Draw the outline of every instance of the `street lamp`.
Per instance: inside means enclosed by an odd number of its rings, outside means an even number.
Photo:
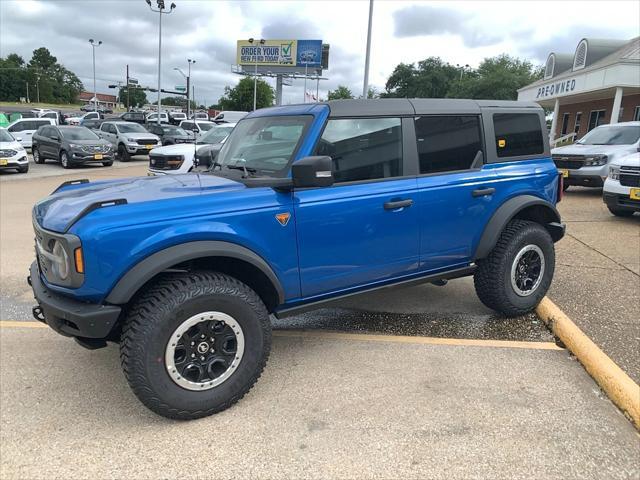
[[[191,73],[191,65],[196,63],[196,60],[190,59],[188,59],[188,72],[187,83],[186,88],[187,86],[187,118],[189,118],[190,108],[190,92],[189,94],[190,85],[191,79],[190,81]],[[194,99],[194,104],[195,102],[195,97]]]
[[[164,0],[156,0],[157,5],[157,9],[154,9],[151,5],[151,0],[145,0],[152,12],[159,13],[159,25],[158,70],[158,86],[157,93],[158,91],[157,108],[157,123],[159,126],[161,122],[160,118],[161,106],[161,58],[162,36],[162,14],[170,14],[176,7],[175,3],[171,3],[169,11],[163,11],[166,9]]]
[[[97,101],[97,93],[96,82],[95,59],[95,49],[101,45],[103,41],[94,41],[94,39],[89,39],[89,43],[90,43],[92,47],[93,59],[93,72],[94,106],[94,111],[98,112]]]
[[[461,64],[456,64],[456,68],[460,68],[460,77],[459,81],[461,81],[463,76],[464,71],[470,68],[469,64],[465,64],[464,66],[459,65]]]
[[[253,108],[254,112],[256,110],[257,92],[257,78],[258,58],[257,51],[258,50],[254,51],[255,60],[254,81],[254,89]],[[249,43],[253,45],[254,41],[260,44],[260,45],[264,45],[266,40],[262,39],[258,40],[254,40],[254,38],[249,38]]]

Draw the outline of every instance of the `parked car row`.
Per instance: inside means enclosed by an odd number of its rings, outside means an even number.
[[[21,138],[15,138],[6,128],[0,128],[0,170],[9,169],[16,170],[20,173],[27,173],[29,169],[28,159],[26,150],[20,142]]]
[[[629,216],[640,210],[640,122],[636,121],[597,126],[574,144],[556,148],[551,151],[553,161],[563,177],[564,191],[571,186],[603,187],[603,200],[612,214],[619,216]]]

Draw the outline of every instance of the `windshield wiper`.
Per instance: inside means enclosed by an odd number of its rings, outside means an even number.
[[[240,170],[244,171],[243,178],[245,178],[251,175],[248,174],[254,174],[258,171],[254,168],[248,167],[250,168],[248,168],[243,165],[239,166],[235,165],[227,165],[227,168],[230,169]]]

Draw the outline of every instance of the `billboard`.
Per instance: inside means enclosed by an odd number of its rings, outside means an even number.
[[[321,66],[322,54],[322,40],[265,40],[265,43],[261,45],[255,40],[252,44],[247,40],[237,40],[237,65],[244,65],[273,66],[280,66],[307,67],[312,68]]]

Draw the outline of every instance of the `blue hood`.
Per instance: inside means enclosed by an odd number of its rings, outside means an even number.
[[[57,232],[65,232],[80,213],[95,202],[106,202],[124,199],[127,204],[139,203],[173,198],[215,193],[246,188],[243,184],[229,179],[206,174],[185,174],[181,175],[168,175],[148,177],[136,177],[66,186],[38,203],[34,207],[34,218],[45,229]],[[120,208],[116,206],[104,208]]]

